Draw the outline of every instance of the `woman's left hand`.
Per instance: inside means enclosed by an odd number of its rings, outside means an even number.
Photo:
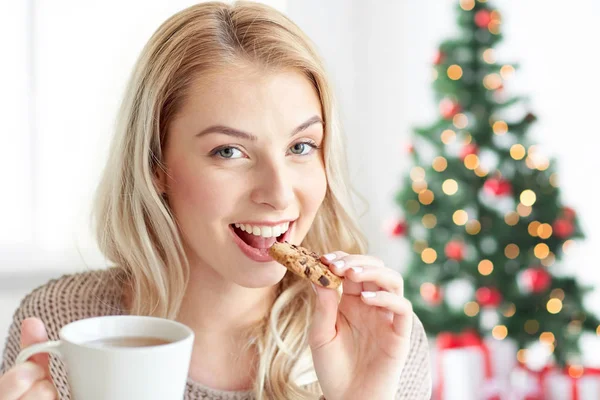
[[[335,252],[320,258],[334,274],[344,278],[341,300],[337,291],[314,285],[317,292],[317,304],[314,317],[309,332],[309,344],[311,348],[315,370],[324,395],[327,400],[375,399],[382,400],[394,400],[400,376],[409,354],[413,315],[411,303],[403,297],[403,280],[400,274],[384,266],[382,261],[374,257],[365,255],[352,255],[342,252]],[[325,258],[332,255],[336,258]]]

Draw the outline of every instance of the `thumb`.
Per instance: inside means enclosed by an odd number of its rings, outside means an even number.
[[[26,318],[21,325],[21,350],[34,344],[45,342],[49,340],[46,329],[42,321],[37,318]],[[46,376],[50,379],[49,364],[49,355],[46,353],[41,353],[30,357],[30,360],[43,368],[46,372]]]
[[[322,287],[311,283],[316,293],[316,300],[315,309],[312,321],[310,325],[308,338],[309,344],[312,349],[317,349],[330,342],[335,338],[337,332],[336,327],[339,298],[337,290]]]

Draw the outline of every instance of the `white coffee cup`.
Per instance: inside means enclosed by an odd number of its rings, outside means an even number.
[[[178,322],[160,318],[141,316],[104,316],[75,321],[63,327],[59,333],[60,341],[51,341],[33,345],[21,351],[15,362],[22,363],[36,353],[51,353],[60,356],[66,366],[72,400],[182,400],[184,395],[195,333],[188,327]],[[161,339],[169,343],[139,347],[115,347],[108,345],[98,345],[98,341],[114,338],[134,338],[136,337]]]

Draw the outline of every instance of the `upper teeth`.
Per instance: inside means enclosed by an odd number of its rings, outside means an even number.
[[[257,236],[268,237],[277,237],[284,233],[288,230],[289,226],[289,222],[273,226],[258,226],[247,224],[240,224],[236,223],[234,226],[244,231]]]

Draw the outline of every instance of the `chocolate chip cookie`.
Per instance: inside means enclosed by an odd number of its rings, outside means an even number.
[[[340,286],[342,279],[331,272],[319,259],[319,255],[304,248],[287,242],[275,242],[269,249],[269,254],[278,262],[294,273],[311,281],[319,285],[327,288],[336,289]]]

